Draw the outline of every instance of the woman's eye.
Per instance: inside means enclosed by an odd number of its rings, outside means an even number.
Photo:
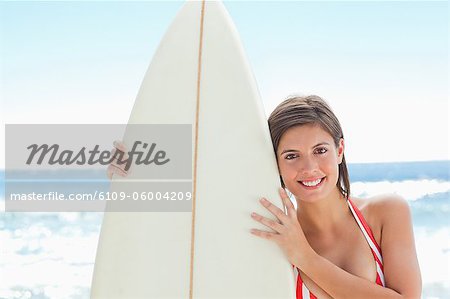
[[[297,155],[295,154],[289,154],[285,156],[285,159],[290,160],[291,160],[297,157]]]
[[[327,152],[327,149],[325,148],[319,148],[314,151],[318,154],[323,154]]]

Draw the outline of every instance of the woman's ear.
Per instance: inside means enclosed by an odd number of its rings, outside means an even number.
[[[345,143],[343,138],[342,137],[339,141],[338,150],[338,161],[339,163],[337,164],[341,164],[343,159],[344,153]]]

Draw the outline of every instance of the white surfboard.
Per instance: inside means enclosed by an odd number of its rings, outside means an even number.
[[[249,234],[251,228],[264,228],[249,217],[252,211],[271,216],[257,201],[263,195],[282,207],[277,191],[279,179],[266,119],[256,84],[235,28],[223,5],[219,2],[187,2],[181,9],[165,35],[149,67],[134,105],[129,124],[192,124],[193,155],[192,162],[196,167],[196,179],[195,212],[105,212],[98,246],[91,292],[93,298],[295,298],[295,282],[292,267],[276,244]],[[139,174],[133,173],[127,179],[134,179]],[[126,132],[123,142],[129,147]],[[197,160],[193,157],[197,150]]]

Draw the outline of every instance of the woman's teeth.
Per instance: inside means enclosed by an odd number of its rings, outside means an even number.
[[[302,184],[309,187],[317,186],[322,180],[322,178],[312,181],[301,181]]]

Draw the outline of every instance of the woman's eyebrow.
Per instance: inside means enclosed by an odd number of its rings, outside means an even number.
[[[298,150],[290,149],[286,149],[288,150],[284,150],[279,154],[281,155],[288,152],[300,152]]]
[[[287,150],[283,150],[280,154],[281,155],[288,152],[299,152],[298,150],[290,149],[285,149]],[[329,143],[325,142],[321,142],[317,144],[311,147],[311,148],[315,148],[319,146],[325,145],[329,145]]]
[[[328,145],[330,144],[326,142],[322,142],[320,143],[319,143],[313,146],[312,148],[313,148],[323,145]]]

